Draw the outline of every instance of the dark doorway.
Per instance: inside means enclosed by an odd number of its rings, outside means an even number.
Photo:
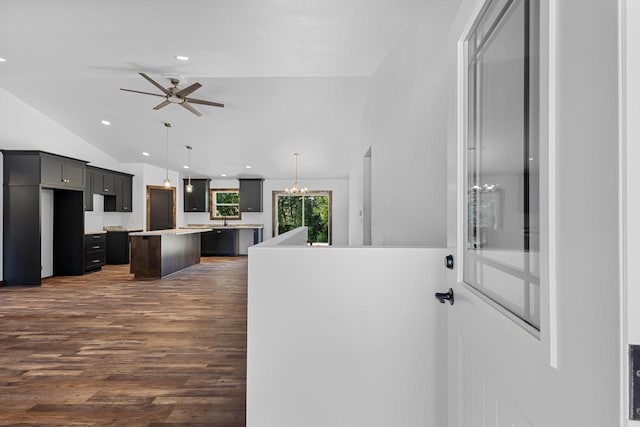
[[[165,187],[147,186],[147,230],[151,231],[155,230],[172,229],[176,227],[176,210],[175,206],[176,200],[175,187],[167,188]]]

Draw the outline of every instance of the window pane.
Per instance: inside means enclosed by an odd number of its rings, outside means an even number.
[[[534,44],[527,23],[530,17],[528,0],[516,0],[509,2],[494,0],[476,26],[471,40],[482,38],[492,29],[469,65],[467,147],[466,172],[466,246],[464,266],[464,280],[535,327],[539,327],[539,262],[538,243],[539,197],[537,118],[537,85],[530,82],[537,79],[536,62],[528,55]],[[498,13],[497,4],[511,4],[505,14]]]
[[[216,210],[216,216],[221,217],[227,217],[238,216],[239,214],[239,210],[237,206],[218,206]]]
[[[217,193],[216,194],[216,203],[237,204],[239,203],[239,193],[235,192],[219,192]]]

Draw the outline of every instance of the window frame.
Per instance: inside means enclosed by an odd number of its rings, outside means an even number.
[[[240,211],[239,192],[239,188],[209,188],[210,220],[242,220],[242,212]],[[216,203],[216,197],[217,193],[238,193],[238,203],[228,204],[220,204]],[[238,210],[238,216],[216,216],[217,206],[236,206]]]

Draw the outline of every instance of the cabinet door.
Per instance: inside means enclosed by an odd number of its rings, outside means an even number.
[[[85,186],[85,163],[68,159],[63,159],[63,181],[65,186],[84,190]]]
[[[85,171],[85,179],[84,202],[84,211],[93,211],[93,171],[87,168]]]
[[[62,158],[46,154],[42,154],[40,167],[41,171],[41,183],[44,185],[49,185],[59,187],[64,185],[63,174],[63,162]]]
[[[116,175],[108,172],[105,172],[103,176],[103,194],[110,195],[112,195],[116,193]]]
[[[104,176],[104,172],[100,170],[95,170],[94,168],[93,173],[93,193],[96,194],[104,194],[104,187],[103,182]]]
[[[123,212],[132,212],[132,176],[123,176],[121,192],[120,191],[119,197],[122,201],[121,206]]]
[[[263,179],[239,179],[240,207],[240,212],[262,212],[262,201]]]
[[[186,189],[188,182],[185,178],[183,187],[184,191],[184,212],[209,212],[209,187],[210,179],[192,179],[191,183],[193,187],[193,191],[189,194]]]

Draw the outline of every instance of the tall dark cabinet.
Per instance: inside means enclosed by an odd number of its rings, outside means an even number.
[[[239,180],[240,212],[263,212],[263,183],[264,179],[260,178],[254,178],[248,179],[244,178]]]
[[[69,275],[82,274],[83,264],[85,165],[85,161],[38,151],[3,150],[3,224],[4,228],[3,245],[3,272],[4,280],[7,285],[39,285],[41,281],[41,237],[40,198],[41,188],[49,188],[54,190],[53,246],[54,250],[54,275]]]
[[[184,179],[183,187],[184,193],[184,212],[209,212],[209,201],[210,179],[191,179],[191,185],[193,186],[193,190],[190,194],[186,191],[186,187],[189,181],[188,179]]]

